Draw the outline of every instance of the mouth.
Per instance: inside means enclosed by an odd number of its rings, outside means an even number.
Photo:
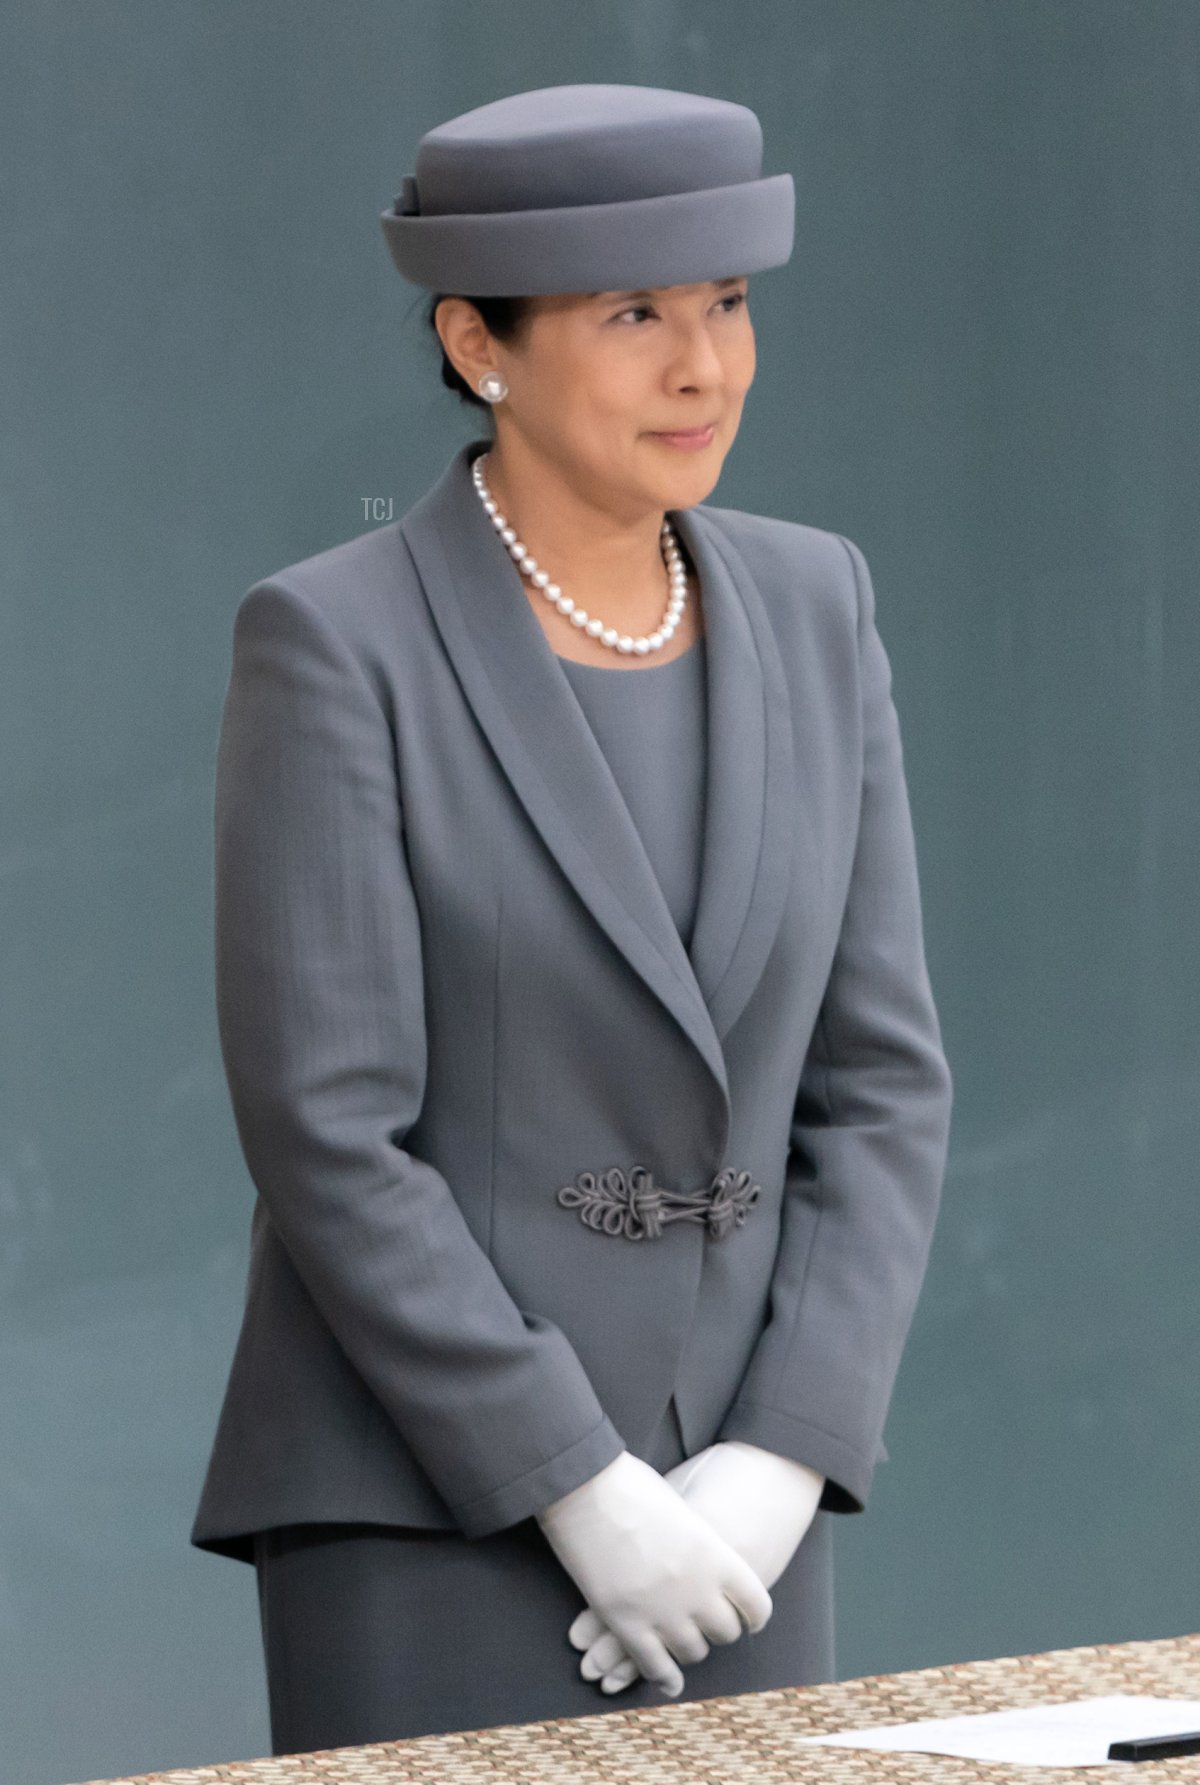
[[[686,449],[701,449],[711,443],[715,432],[715,422],[711,422],[702,427],[665,431],[654,431],[651,437],[665,444]]]

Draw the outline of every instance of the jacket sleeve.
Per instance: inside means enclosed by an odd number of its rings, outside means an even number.
[[[805,1463],[827,1477],[819,1505],[828,1511],[863,1511],[876,1465],[888,1456],[880,1435],[922,1281],[939,1204],[948,1146],[952,1085],[925,963],[916,856],[889,660],[877,630],[870,573],[859,547],[842,538],[853,570],[857,599],[863,774],[855,854],[838,943],[797,1092],[789,1148],[780,1245],[771,1285],[769,1318],[717,1437],[748,1441]]]
[[[391,724],[367,672],[324,613],[275,578],[250,588],[236,612],[231,672],[217,753],[215,800],[216,993],[220,1044],[240,1142],[251,1176],[296,1271],[349,1359],[382,1404],[466,1535],[482,1536],[527,1517],[597,1473],[625,1448],[561,1329],[515,1305],[439,1171],[403,1145],[422,1107],[427,1061],[421,935],[406,855]]]

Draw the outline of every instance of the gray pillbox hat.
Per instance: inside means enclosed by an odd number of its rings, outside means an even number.
[[[667,286],[755,272],[788,262],[794,237],[794,185],[790,173],[762,177],[762,130],[755,112],[735,102],[648,86],[588,83],[539,88],[498,99],[434,127],[419,142],[414,171],[381,221],[390,255],[403,278],[428,289],[471,296],[526,295]]]

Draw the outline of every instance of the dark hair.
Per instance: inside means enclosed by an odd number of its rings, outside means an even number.
[[[506,344],[516,340],[522,332],[533,310],[533,299],[525,296],[471,296],[466,299],[478,310],[487,329],[495,338]],[[435,317],[436,310],[443,297],[460,294],[434,292],[429,299],[426,319],[441,351],[441,381],[450,389],[457,392],[462,400],[478,408],[490,411],[492,405],[469,386],[454,366],[437,332]]]

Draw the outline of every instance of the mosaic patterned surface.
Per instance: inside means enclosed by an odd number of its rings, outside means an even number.
[[[1091,1785],[1120,1776],[1114,1765],[1062,1768],[985,1763],[947,1756],[792,1746],[793,1736],[1124,1692],[1200,1699],[1200,1632],[1167,1639],[1080,1647],[746,1694],[465,1732],[307,1754],[172,1770],[86,1785],[795,1785]],[[1165,1761],[1136,1763],[1136,1785],[1200,1780],[1200,1756],[1184,1756]]]

